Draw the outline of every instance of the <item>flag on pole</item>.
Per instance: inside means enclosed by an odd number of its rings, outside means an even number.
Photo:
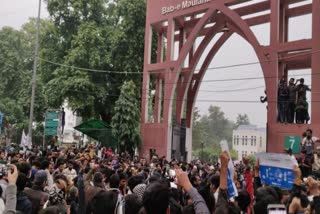
[[[28,136],[26,135],[24,129],[23,131],[21,139],[20,146],[21,147],[23,147],[24,148],[28,146]]]

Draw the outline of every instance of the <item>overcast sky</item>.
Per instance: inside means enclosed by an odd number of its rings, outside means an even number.
[[[263,77],[261,68],[259,64],[254,65],[220,69],[208,69],[201,85],[197,100],[196,105],[200,110],[201,114],[205,114],[210,105],[220,106],[230,120],[235,120],[238,113],[247,113],[252,123],[265,128],[267,115],[265,104],[255,103],[218,103],[213,100],[234,100],[259,101],[259,97],[264,94],[264,79],[252,80],[213,82],[206,81],[235,78],[256,77]],[[233,35],[219,51],[209,67],[210,68],[253,62],[257,62],[258,60],[252,47],[243,39],[237,35]],[[10,26],[18,29],[27,21],[29,17],[37,17],[38,0],[0,0],[0,29],[4,26]],[[289,23],[290,30],[289,33],[289,41],[307,38],[311,38],[311,15],[291,19]],[[252,28],[262,46],[269,44],[269,25],[260,25]],[[301,70],[297,71],[290,71],[290,75],[300,75],[306,79],[306,84],[311,84],[310,75],[301,75],[310,73],[310,70]],[[42,3],[41,17],[48,17],[45,4]],[[217,91],[234,90],[239,88],[239,91],[231,92],[205,92],[208,91]],[[306,0],[303,4],[310,2],[312,0]],[[245,91],[242,89],[257,88]],[[210,49],[210,44],[206,51],[207,53]],[[211,44],[218,38],[215,37]],[[254,0],[254,2],[258,2],[262,0]]]

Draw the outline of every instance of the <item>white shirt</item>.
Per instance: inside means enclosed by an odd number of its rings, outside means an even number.
[[[307,137],[303,138],[302,145],[308,144],[306,145],[311,144],[311,142],[316,143],[319,139],[320,138],[316,137],[313,136],[310,141],[309,139],[308,141]]]
[[[69,168],[67,168],[63,170],[62,174],[66,176],[70,179],[72,180],[73,179],[77,176],[77,174],[75,170],[76,169],[69,170]]]
[[[47,174],[47,183],[49,184],[47,184],[49,191],[53,185],[53,177],[50,173],[49,170],[45,170],[45,171]]]
[[[219,189],[218,187],[214,193],[215,204],[217,204],[218,201]]]

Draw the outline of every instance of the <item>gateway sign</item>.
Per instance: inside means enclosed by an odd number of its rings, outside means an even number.
[[[186,9],[195,6],[207,3],[211,1],[212,0],[185,0],[180,3],[173,5],[166,6],[161,8],[161,14],[163,15],[171,13],[176,11]]]

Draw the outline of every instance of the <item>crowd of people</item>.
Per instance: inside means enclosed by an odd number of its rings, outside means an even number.
[[[240,163],[235,165],[235,175],[233,179],[238,193],[236,197],[229,197],[228,190],[228,173],[229,155],[225,151],[220,154],[220,161],[216,163],[203,163],[199,160],[186,163],[175,160],[167,161],[165,157],[159,157],[155,154],[149,161],[145,158],[132,158],[128,153],[115,154],[112,150],[89,144],[82,148],[71,147],[67,148],[54,147],[49,150],[43,151],[36,147],[31,150],[10,149],[10,152],[4,150],[0,152],[0,213],[22,213],[26,214],[47,213],[78,214],[98,214],[102,213],[119,214],[205,214],[214,213],[218,214],[245,213],[268,214],[268,204],[283,204],[289,214],[308,213],[320,213],[320,193],[318,180],[320,172],[320,149],[314,150],[315,143],[320,141],[312,135],[312,131],[308,129],[301,147],[304,157],[300,165],[293,169],[295,179],[292,190],[280,189],[261,183],[259,172],[259,160],[252,164],[246,156]],[[309,160],[311,164],[310,170],[305,166]]]
[[[285,78],[282,78],[279,83],[278,90],[278,122],[283,123],[294,123],[294,120],[298,124],[308,123],[310,117],[308,111],[308,105],[306,93],[312,90],[308,86],[304,84],[304,80],[303,78],[295,80],[294,78],[290,78],[289,82],[287,85]]]

